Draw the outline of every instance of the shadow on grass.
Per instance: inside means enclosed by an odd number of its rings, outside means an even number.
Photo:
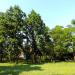
[[[37,70],[42,71],[41,67],[39,66],[38,66],[34,65],[36,66],[28,64],[22,64],[24,65],[20,65],[10,66],[0,66],[0,75],[18,75],[22,72],[23,72],[27,71],[25,72],[34,71],[39,71]]]

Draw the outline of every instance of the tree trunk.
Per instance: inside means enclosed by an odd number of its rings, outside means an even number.
[[[32,48],[33,58],[33,62],[36,63],[37,61],[36,56],[37,52],[36,54],[37,49],[36,40],[35,42],[34,32],[32,32]]]
[[[1,53],[0,58],[0,62],[4,61],[2,59],[3,57]]]

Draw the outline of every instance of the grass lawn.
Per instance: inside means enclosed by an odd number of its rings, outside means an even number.
[[[0,63],[0,75],[75,75],[75,62],[61,62],[57,63],[52,63],[38,64],[34,64],[36,65],[30,64],[24,64],[20,63],[22,64],[8,63]]]

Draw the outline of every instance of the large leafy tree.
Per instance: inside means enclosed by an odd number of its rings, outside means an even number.
[[[71,54],[73,52],[73,38],[72,37],[74,36],[72,35],[73,27],[70,26],[70,27],[66,27],[66,28],[64,28],[60,26],[56,26],[54,29],[52,29],[52,31],[51,31],[51,35],[54,41],[54,53],[55,53],[55,57],[58,59],[58,58],[62,60],[69,59],[69,57],[71,58],[69,54]],[[69,55],[69,56],[68,55]]]
[[[0,60],[2,63],[2,60],[5,54],[6,54],[4,50],[4,47],[5,37],[4,34],[6,33],[5,29],[6,30],[4,26],[6,21],[5,21],[4,17],[5,19],[5,14],[2,12],[0,12]]]
[[[44,27],[45,29],[45,24],[43,22],[43,20],[42,20],[40,15],[38,14],[33,10],[31,12],[26,19],[26,22],[27,26],[26,26],[28,33],[27,32],[28,36],[28,40],[30,40],[30,46],[31,44],[33,58],[33,62],[36,62],[36,55],[38,55],[39,48],[38,50],[39,37],[43,35]]]
[[[50,33],[52,38],[53,38],[54,44],[54,51],[55,57],[59,57],[58,56],[60,57],[60,53],[62,48],[62,42],[64,42],[60,39],[64,38],[62,36],[62,27],[61,26],[57,26],[53,29],[52,29]]]
[[[16,61],[18,59],[19,51],[22,46],[22,41],[23,43],[22,38],[21,34],[23,33],[21,33],[23,25],[24,25],[25,13],[17,6],[13,6],[15,7],[9,7],[11,8],[7,10],[4,14],[3,18],[0,18],[3,20],[0,20],[0,25],[4,28],[4,32],[3,35],[5,38],[5,50],[7,50],[9,60],[11,60],[11,56],[14,56],[12,57],[16,58]]]

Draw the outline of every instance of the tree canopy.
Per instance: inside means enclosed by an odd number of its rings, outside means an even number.
[[[18,6],[13,6],[12,8],[12,6],[7,10],[5,11],[7,12],[0,12],[0,62],[7,61],[14,61],[18,62],[18,61],[20,58],[22,52],[22,54],[23,58],[21,58],[22,59],[24,59],[26,61],[30,61],[34,63],[35,63],[48,60],[48,61],[61,60],[61,61],[64,60],[64,61],[68,60],[72,60],[74,59],[75,45],[75,20],[72,20],[71,25],[69,25],[65,27],[58,25],[57,25],[53,28],[51,29],[48,27],[47,26],[44,22],[40,15],[41,14],[39,14],[33,10],[29,13],[31,14],[26,15],[26,13],[22,11],[20,7]]]

